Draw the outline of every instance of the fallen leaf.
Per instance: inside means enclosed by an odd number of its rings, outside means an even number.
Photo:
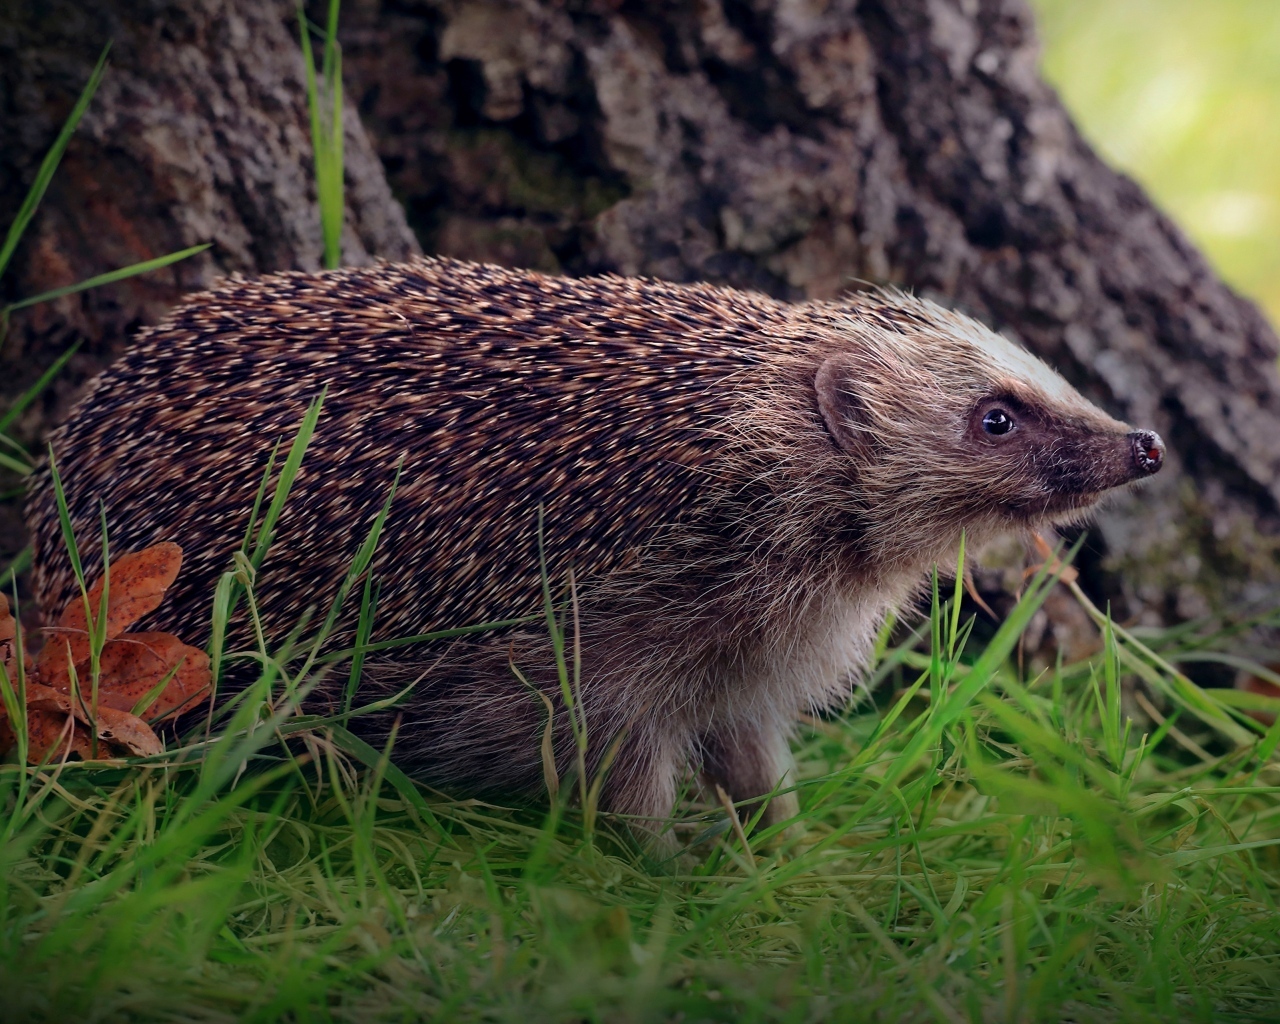
[[[16,735],[13,730],[8,719],[6,711],[0,705],[0,753],[5,753],[11,749],[16,745]]]
[[[68,679],[68,666],[74,663],[87,662],[90,656],[90,650],[86,633],[73,634],[60,632],[54,632],[45,642],[36,659],[34,673],[39,678],[51,680]]]
[[[148,756],[161,753],[164,747],[152,729],[138,717],[100,703],[95,713],[99,743],[123,746],[131,753],[138,756]],[[67,715],[85,727],[83,746],[76,737],[72,737],[74,751],[87,758],[91,746],[88,728],[91,724],[87,710],[69,694],[39,683],[31,682],[28,686],[28,716],[34,711],[60,713],[64,723]],[[34,740],[30,757],[37,760]],[[44,716],[39,716],[40,723],[44,723]],[[58,725],[59,735],[64,726]],[[77,728],[74,733],[82,732]]]
[[[78,725],[75,718],[56,711],[28,709],[28,762],[34,764],[59,762],[67,758],[69,753],[78,755],[82,760],[91,760],[92,750],[89,730],[86,726]]]
[[[98,709],[98,735],[100,740],[104,740],[116,746],[122,746],[135,756],[154,756],[163,752],[163,745],[153,730],[140,717],[105,706]]]
[[[209,657],[204,651],[182,643],[175,635],[161,632],[127,633],[107,643],[101,653],[100,700],[105,705],[128,712],[153,690],[170,671],[176,671],[161,693],[142,714],[149,721],[157,721],[180,709],[185,710],[203,701],[209,694],[211,679]]]
[[[83,759],[158,755],[164,748],[154,730],[132,709],[149,700],[141,712],[151,723],[193,708],[209,698],[212,680],[207,654],[164,632],[125,633],[130,625],[158,607],[181,566],[182,552],[176,544],[161,543],[111,562],[106,621],[106,640],[100,654],[96,706],[89,708],[93,685],[88,626],[82,597],[68,602],[27,679],[28,761],[59,761],[73,754]],[[0,594],[0,658],[9,672],[16,674],[16,642],[18,626]],[[0,707],[0,753],[12,747],[15,741],[13,725]],[[96,582],[89,592],[90,608],[96,610],[101,601],[102,581]],[[79,696],[72,696],[71,666],[78,682]]]
[[[162,542],[138,552],[126,554],[111,562],[106,620],[106,640],[112,640],[139,619],[159,607],[167,588],[173,583],[181,566],[182,550],[176,543]],[[46,679],[66,673],[68,661],[76,665],[89,658],[90,650],[84,598],[76,597],[69,601],[55,625],[37,661],[37,669]],[[88,594],[90,613],[96,616],[101,603],[103,580],[98,580],[90,589]]]
[[[141,551],[123,555],[110,564],[110,590],[107,613],[106,639],[113,639],[139,619],[159,607],[168,588],[175,580],[182,564],[182,548],[173,542],[160,542]],[[78,624],[84,628],[83,602],[72,601],[64,612],[64,618],[78,616]],[[101,600],[103,580],[99,580],[89,591],[89,607],[96,610]]]
[[[17,656],[16,641],[18,626],[12,614],[6,597],[0,592],[0,662],[3,666],[9,684],[16,698],[18,689]],[[15,741],[15,736],[9,724],[6,705],[0,700],[0,752],[7,751]]]
[[[16,686],[17,676],[17,645],[18,625],[11,612],[7,598],[0,592],[0,661],[11,684]]]

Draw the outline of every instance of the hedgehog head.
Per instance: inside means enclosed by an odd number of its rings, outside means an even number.
[[[1134,429],[1099,410],[1039,359],[973,320],[921,300],[895,295],[891,302],[831,313],[832,335],[844,338],[827,351],[814,377],[818,411],[840,454],[852,464],[865,540],[883,558],[936,553],[939,542],[954,542],[963,528],[972,536],[1079,520],[1108,490],[1144,479],[1161,469],[1165,445],[1154,431]]]

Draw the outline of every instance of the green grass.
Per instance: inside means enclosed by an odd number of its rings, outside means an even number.
[[[343,108],[343,91],[341,73],[341,49],[336,38],[341,0],[329,0],[323,38],[321,73],[317,78],[311,40],[311,28],[303,8],[299,3],[300,43],[303,52],[314,161],[314,169],[323,243],[323,264],[328,270],[341,266],[341,237],[345,213],[344,193]]]
[[[163,760],[127,767],[1,768],[0,983],[9,1020],[482,1020],[1011,1021],[1265,1021],[1280,1018],[1280,766],[1275,757],[1280,732],[1239,715],[1239,695],[1201,692],[1173,666],[1181,654],[1231,657],[1234,633],[1191,629],[1139,639],[1099,618],[1103,649],[1095,660],[1020,678],[1014,654],[1019,634],[1055,580],[1040,575],[1002,627],[981,643],[936,587],[932,614],[905,644],[883,645],[874,674],[879,699],[805,726],[797,742],[802,813],[788,828],[740,834],[718,803],[686,798],[674,826],[688,849],[674,860],[655,862],[608,813],[585,823],[577,786],[564,785],[552,807],[507,807],[422,791],[346,730],[347,720],[306,717],[298,707],[322,663],[300,634],[254,653],[265,669],[257,686]],[[249,536],[232,577],[254,609]],[[1165,720],[1159,728],[1131,707],[1138,689]],[[305,426],[289,457],[305,449]]]

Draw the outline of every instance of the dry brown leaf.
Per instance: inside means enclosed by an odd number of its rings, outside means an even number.
[[[106,640],[114,639],[136,621],[159,606],[167,589],[173,582],[181,566],[182,550],[176,543],[162,542],[138,552],[126,554],[111,562],[106,622]],[[83,597],[75,597],[67,603],[37,661],[37,669],[44,679],[58,678],[67,671],[68,661],[77,665],[89,658],[88,624]],[[89,590],[89,609],[96,616],[101,600],[103,582],[100,578]]]
[[[6,597],[0,592],[0,660],[10,684],[16,693],[18,684],[16,638],[17,634],[17,623],[12,614]],[[6,705],[0,700],[0,752],[8,751],[16,739],[8,721]]]
[[[6,596],[0,591],[0,642],[12,642],[17,637],[17,623],[13,616]]]
[[[11,612],[7,598],[0,592],[0,660],[11,684],[16,686],[17,674],[17,645],[18,625]],[[0,704],[0,714],[3,714],[3,706]]]
[[[182,551],[175,543],[161,543],[111,562],[105,644],[100,655],[96,709],[88,711],[92,678],[88,632],[83,599],[75,598],[66,606],[27,681],[27,709],[30,762],[61,760],[72,754],[87,760],[93,755],[92,731],[96,726],[98,758],[161,754],[163,745],[148,723],[131,711],[172,672],[168,682],[143,713],[153,722],[195,707],[209,698],[212,677],[206,652],[189,646],[171,634],[159,632],[123,633],[129,625],[158,607],[181,566]],[[0,657],[15,673],[18,626],[0,594]],[[15,742],[13,727],[0,708],[0,753]],[[101,580],[89,591],[90,607],[96,609],[101,599]],[[79,701],[72,697],[69,666],[74,665],[80,691]]]
[[[92,755],[89,727],[77,723],[74,717],[55,711],[29,709],[27,713],[28,725],[28,763],[56,763],[74,754],[83,760],[89,760]]]
[[[0,640],[13,640],[17,633],[17,625],[12,613],[6,596],[0,591]]]
[[[112,561],[110,567],[110,590],[107,613],[106,639],[113,639],[139,619],[159,607],[165,593],[175,580],[182,563],[182,548],[173,542],[161,542],[140,551],[124,555]],[[65,621],[64,625],[85,627],[83,602],[72,601],[64,612],[64,620],[71,616],[78,616],[78,622]],[[99,580],[89,591],[90,609],[96,609],[101,599],[103,581]]]
[[[158,737],[140,718],[100,703],[95,715],[100,746],[99,757],[104,755],[103,745],[118,746],[137,756],[148,756],[161,753],[164,749]],[[77,724],[72,737],[73,751],[86,758],[91,747],[89,733],[90,720],[85,708],[81,706],[68,694],[39,683],[31,682],[28,686],[28,717],[32,718],[32,712],[49,713],[62,720],[53,739],[62,734],[67,716],[71,716]],[[33,737],[30,759],[37,760],[36,744]],[[43,715],[36,715],[41,726],[50,729]],[[84,736],[82,745],[75,734],[82,732]],[[46,743],[41,755],[49,749]],[[66,752],[59,750],[58,757]]]
[[[99,739],[104,740],[116,747],[122,747],[135,756],[153,756],[163,752],[163,745],[153,730],[141,719],[129,713],[103,706],[98,709],[97,722]]]
[[[83,632],[76,634],[52,631],[35,660],[34,675],[39,679],[67,681],[68,677],[68,666],[74,662],[88,661],[90,654],[87,634]],[[69,681],[64,684],[69,688]]]
[[[147,720],[156,721],[178,710],[189,710],[208,697],[211,684],[209,656],[202,650],[184,644],[174,635],[162,632],[127,633],[105,644],[100,661],[100,701],[105,705],[128,712],[144,697],[177,665],[177,671],[161,693],[143,713]]]

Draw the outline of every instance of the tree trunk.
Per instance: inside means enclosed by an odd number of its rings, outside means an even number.
[[[83,280],[93,275],[204,242],[214,243],[210,251],[164,270],[18,312],[0,360],[4,395],[17,394],[72,343],[83,344],[69,371],[21,426],[26,439],[35,439],[62,413],[80,385],[122,350],[132,329],[154,321],[184,293],[206,287],[222,274],[318,268],[322,249],[296,7],[288,0],[114,0],[87,4],[74,0],[20,0],[0,6],[0,214],[6,228],[106,43],[112,44],[108,70],[4,279],[0,280],[0,303]],[[345,136],[348,212],[343,246],[346,263],[367,263],[373,255],[402,259],[419,250],[357,117],[351,110]],[[12,523],[3,546],[13,548]]]
[[[1253,306],[1231,293],[1135,184],[1101,164],[1040,78],[1031,15],[1022,0],[868,0],[810,4],[787,0],[347,0],[342,11],[345,83],[364,128],[351,119],[348,135],[349,260],[404,256],[414,248],[385,183],[389,182],[424,250],[574,274],[605,271],[727,283],[789,298],[830,297],[861,282],[898,284],[964,309],[1029,346],[1115,415],[1160,430],[1170,444],[1169,468],[1139,492],[1116,498],[1099,519],[1083,563],[1088,584],[1124,615],[1172,621],[1275,594],[1280,580],[1280,395],[1276,337]],[[25,294],[199,241],[214,240],[213,254],[146,279],[47,307],[16,323],[7,369],[28,374],[76,336],[92,341],[78,378],[119,347],[128,327],[152,320],[182,291],[207,284],[215,273],[316,266],[320,246],[295,22],[288,6],[235,0],[113,0],[95,13],[62,1],[0,19],[0,205],[12,210],[105,38],[114,37],[113,67],[36,223],[5,294]]]

